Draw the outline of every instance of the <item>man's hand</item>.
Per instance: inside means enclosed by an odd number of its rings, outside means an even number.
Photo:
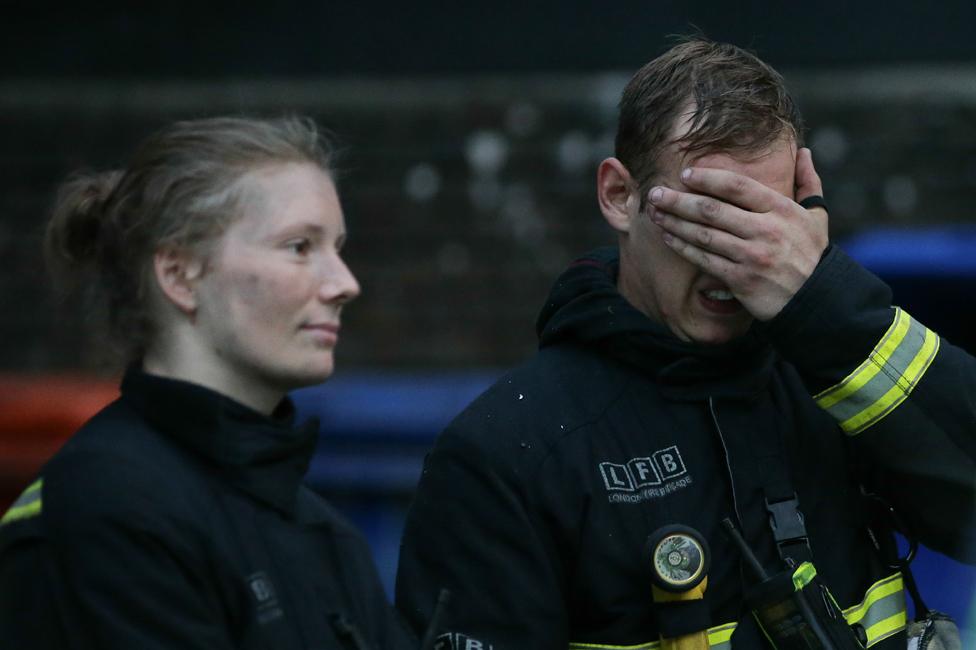
[[[654,209],[650,211],[651,219],[663,229],[665,242],[680,255],[727,285],[737,300],[758,320],[769,320],[778,314],[811,275],[828,243],[826,211],[822,208],[805,209],[789,198],[749,177],[724,170],[705,168],[685,169],[680,179],[690,191],[683,192],[661,186],[652,188],[649,197]],[[822,192],[821,182],[814,168],[810,150],[802,147],[797,153],[795,179],[797,201]]]

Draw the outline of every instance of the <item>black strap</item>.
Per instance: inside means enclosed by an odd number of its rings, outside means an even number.
[[[663,638],[670,639],[707,630],[711,624],[711,612],[704,599],[691,600],[655,602],[654,609],[659,633]]]
[[[817,207],[822,208],[829,213],[829,209],[823,196],[819,195],[810,195],[797,203],[808,210]]]
[[[768,517],[768,521],[780,556],[789,567],[795,567],[802,563],[813,559],[803,515],[799,508],[799,502],[789,471],[785,442],[779,431],[775,430],[764,434],[760,432],[753,438],[754,444],[753,448],[760,462],[762,485]]]
[[[767,511],[767,520],[779,555],[788,567],[794,567],[804,562],[812,560],[812,554],[794,486],[790,476],[786,450],[786,442],[779,427],[767,423],[765,428],[754,429],[748,437],[750,454],[754,461],[754,472],[759,478],[758,482],[762,489]],[[710,402],[715,425],[721,431],[714,398]],[[742,426],[757,427],[753,417]],[[766,422],[759,422],[758,427],[763,427]]]
[[[926,605],[922,597],[910,568],[910,561],[902,561],[900,569],[902,573],[906,590],[909,594],[915,606],[915,620],[921,620],[929,616],[931,611]]]

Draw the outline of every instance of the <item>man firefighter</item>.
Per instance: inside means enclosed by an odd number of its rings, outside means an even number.
[[[402,543],[397,604],[419,631],[424,629],[441,587],[453,592],[442,639],[443,647],[508,649],[655,648],[659,639],[701,633],[713,648],[767,648],[774,631],[759,624],[755,577],[722,522],[728,520],[760,567],[772,575],[786,573],[821,618],[840,622],[858,643],[881,649],[906,647],[905,579],[885,551],[890,532],[873,513],[892,508],[929,547],[971,562],[976,556],[976,361],[892,303],[890,288],[828,241],[826,206],[809,150],[802,147],[802,119],[779,74],[753,55],[733,46],[695,39],[680,43],[639,70],[622,94],[615,154],[597,169],[600,212],[618,236],[618,245],[579,257],[557,280],[538,318],[539,352],[497,382],[448,426],[428,458]],[[710,557],[702,597],[677,604],[654,598],[648,540],[671,525],[696,532]]]

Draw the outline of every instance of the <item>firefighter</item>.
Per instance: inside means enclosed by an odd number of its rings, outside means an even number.
[[[0,520],[0,640],[8,648],[320,648],[365,649],[417,647],[386,600],[365,540],[323,500],[301,483],[318,438],[317,422],[298,423],[286,391],[324,381],[331,375],[343,309],[360,291],[341,255],[346,229],[330,166],[329,149],[308,119],[215,118],[175,123],[143,142],[125,170],[76,176],[62,187],[47,234],[48,255],[55,265],[98,299],[128,363],[119,398],[90,420],[63,447]]]
[[[768,648],[771,634],[751,613],[756,575],[785,575],[849,641],[881,649],[906,647],[905,579],[876,544],[891,538],[873,519],[865,493],[877,495],[897,511],[925,544],[959,559],[976,560],[976,361],[892,303],[890,289],[828,241],[826,205],[810,151],[802,146],[801,117],[779,74],[753,55],[733,46],[695,38],[680,43],[639,70],[622,93],[615,155],[598,166],[597,191],[600,210],[617,235],[617,246],[584,254],[557,279],[538,319],[539,352],[493,385],[446,428],[429,457],[406,524],[397,583],[397,605],[417,629],[423,628],[441,586],[453,592],[441,647],[486,649],[657,648],[660,641],[706,632],[711,648]],[[680,526],[700,533],[711,551],[706,590],[681,602],[655,603],[645,547],[649,536],[666,526]],[[722,527],[737,531],[760,572],[743,567],[743,554]]]

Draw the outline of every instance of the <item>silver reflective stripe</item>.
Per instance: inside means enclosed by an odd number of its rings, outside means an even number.
[[[892,324],[866,360],[840,383],[815,396],[816,402],[836,419],[847,434],[854,435],[876,423],[896,408],[907,398],[932,362],[938,351],[940,342],[937,335],[899,308],[895,308],[895,313]]]
[[[0,520],[0,526],[10,522],[35,516],[41,512],[42,504],[42,494],[43,478],[37,480],[25,489],[18,499],[14,502],[8,510]]]
[[[849,624],[859,623],[864,629],[867,635],[869,647],[905,629],[907,623],[906,602],[902,575],[897,573],[874,584],[868,591],[863,602],[844,611],[845,618]]]

